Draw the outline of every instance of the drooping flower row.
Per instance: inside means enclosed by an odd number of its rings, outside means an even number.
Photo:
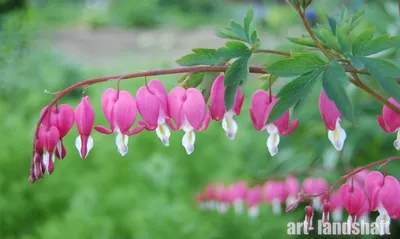
[[[80,104],[74,110],[71,106],[64,104],[43,109],[41,113],[43,119],[35,141],[35,149],[32,157],[31,182],[40,179],[45,172],[51,174],[54,169],[54,158],[64,159],[67,153],[62,140],[75,123],[79,134],[76,139],[75,144],[82,159],[86,158],[94,143],[91,133],[93,128],[103,134],[109,134],[116,133],[116,146],[121,155],[128,153],[128,137],[139,133],[144,130],[154,131],[164,145],[169,146],[170,128],[174,131],[181,130],[185,132],[181,142],[188,155],[194,151],[195,133],[207,129],[211,118],[216,121],[222,121],[222,126],[230,140],[234,139],[239,127],[233,117],[240,115],[244,97],[239,87],[237,91],[235,101],[231,110],[226,110],[224,102],[224,76],[220,75],[215,80],[211,88],[210,103],[207,111],[207,104],[199,90],[195,88],[185,89],[177,86],[168,93],[160,81],[156,80],[150,81],[148,85],[140,87],[136,94],[136,100],[128,91],[119,91],[109,88],[103,94],[101,100],[102,111],[110,127],[94,126],[95,113],[87,95],[83,98]],[[280,136],[290,135],[298,125],[298,120],[290,121],[289,110],[282,117],[274,122],[267,124],[270,112],[278,100],[275,95],[269,95],[266,91],[258,90],[252,95],[250,114],[255,130],[268,132],[267,147],[272,156],[277,153]],[[328,99],[324,91],[322,91],[319,102],[320,111],[328,132],[328,137],[338,151],[342,149],[346,134],[340,125],[342,117],[334,103]],[[388,133],[397,132],[400,127],[400,116],[385,106],[383,110],[383,115],[378,117],[379,125]],[[135,127],[131,130],[136,121],[137,113],[141,115],[143,119],[138,121]],[[395,147],[400,149],[399,132],[398,138],[395,142]],[[391,98],[390,103],[400,106]]]
[[[294,176],[288,176],[285,181],[271,180],[265,182],[262,186],[256,185],[251,188],[243,181],[227,186],[220,184],[209,184],[203,192],[199,192],[196,196],[200,209],[210,211],[216,211],[221,214],[226,214],[231,206],[237,215],[242,213],[246,207],[249,217],[256,218],[259,214],[259,207],[263,204],[271,205],[273,214],[280,214],[282,209],[282,205],[286,203],[286,210],[290,211],[296,207],[301,203],[307,201],[312,198],[309,205],[305,207],[305,222],[308,227],[312,227],[314,211],[322,213],[321,218],[322,222],[329,222],[331,216],[334,221],[343,221],[343,210],[346,210],[349,215],[348,220],[350,226],[352,222],[363,220],[368,221],[371,212],[378,211],[379,215],[376,219],[377,225],[390,224],[391,219],[400,219],[400,205],[397,200],[400,196],[400,184],[398,180],[392,176],[384,176],[380,171],[371,171],[363,170],[350,179],[340,187],[338,191],[334,192],[330,192],[329,185],[325,179],[321,178],[306,178],[303,182],[301,188],[299,182]],[[319,195],[315,197],[310,197],[310,195]]]

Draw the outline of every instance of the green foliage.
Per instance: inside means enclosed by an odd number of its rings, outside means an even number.
[[[184,56],[176,61],[179,64],[183,66],[207,65],[212,65],[216,64],[220,61],[220,57],[217,56],[216,51],[215,49],[198,48],[196,49],[191,49],[194,53]]]
[[[314,31],[314,33],[325,46],[327,46],[327,48],[332,49],[338,52],[342,52],[338,40],[334,34],[330,31],[328,29],[322,28],[318,30],[320,31]]]
[[[186,89],[191,88],[195,88],[199,86],[201,84],[206,73],[202,72],[197,72],[193,74],[189,73],[183,75],[177,82],[181,84],[181,86],[185,88]]]
[[[396,66],[389,62],[381,59],[364,57],[360,57],[360,59],[375,79],[382,89],[386,91],[388,94],[399,102],[400,102],[400,87],[395,78],[400,77],[400,69]]]
[[[228,60],[234,58],[246,57],[252,53],[250,49],[243,43],[239,42],[230,41],[226,43],[226,46],[218,49],[216,55],[218,56],[222,59]]]
[[[250,52],[249,54],[237,59],[236,61],[231,64],[225,73],[224,81],[225,89],[224,97],[226,110],[230,110],[233,107],[235,99],[237,88],[240,85],[247,81],[249,73],[249,61],[251,54]]]
[[[365,56],[371,55],[382,51],[391,48],[399,48],[400,46],[400,36],[392,37],[388,35],[383,35],[371,40],[370,38],[368,42],[364,43],[365,44],[362,49],[361,49],[355,53],[353,52],[354,55]]]
[[[373,38],[375,30],[375,28],[370,28],[363,32],[355,38],[355,39],[352,44],[352,54],[356,56],[362,54],[362,52],[365,52],[367,47],[370,43]]]
[[[300,101],[305,100],[312,91],[323,68],[322,67],[311,72],[305,74],[291,81],[287,84],[283,86],[280,90],[277,95],[278,101],[273,108],[269,116],[267,124],[273,122],[282,117],[291,107],[295,105]]]
[[[251,45],[253,45],[260,41],[259,39],[256,31],[251,29],[251,24],[253,20],[254,14],[252,7],[250,6],[244,19],[244,27],[240,25],[240,24],[233,20],[230,21],[230,27],[219,29],[217,32],[217,36],[218,36],[225,39],[229,39],[243,41],[248,43]]]
[[[322,79],[322,84],[328,98],[333,101],[343,116],[343,117],[352,122],[354,121],[354,117],[352,105],[350,100],[345,91],[343,82],[347,82],[347,76],[342,66],[336,61],[331,61],[324,71]]]
[[[316,70],[322,67],[326,64],[321,58],[314,54],[310,53],[301,53],[303,54],[298,54],[274,63],[267,68],[267,72],[271,74],[283,77],[297,76],[303,74]]]

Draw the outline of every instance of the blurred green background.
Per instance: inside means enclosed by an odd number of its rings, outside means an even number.
[[[262,178],[277,174],[284,175],[291,170],[309,168],[325,168],[323,175],[316,173],[310,176],[323,176],[332,183],[345,173],[345,165],[360,166],[379,159],[398,154],[392,144],[396,136],[384,134],[375,120],[382,107],[364,93],[349,87],[357,115],[357,124],[343,123],[348,135],[343,153],[336,152],[330,143],[318,110],[318,90],[314,92],[299,116],[300,126],[291,136],[281,138],[278,155],[271,159],[265,146],[267,134],[254,131],[248,112],[252,93],[264,83],[253,74],[244,90],[246,97],[242,115],[237,118],[239,129],[235,142],[229,141],[219,123],[212,122],[208,130],[196,134],[195,152],[188,157],[181,143],[182,132],[172,132],[170,147],[164,147],[153,132],[144,132],[130,138],[128,155],[121,157],[116,149],[114,137],[93,132],[95,146],[85,161],[80,159],[73,143],[77,134],[75,126],[64,140],[69,155],[64,161],[56,161],[54,174],[32,185],[28,181],[31,154],[32,130],[41,110],[54,96],[43,91],[55,92],[83,79],[137,72],[149,69],[162,69],[176,66],[174,61],[196,47],[221,47],[225,42],[215,36],[215,29],[227,24],[230,18],[241,20],[250,4],[254,7],[263,48],[271,49],[287,42],[284,36],[300,36],[304,31],[292,9],[280,1],[184,0],[38,0],[22,1],[0,0],[0,114],[2,118],[0,127],[0,238],[58,238],[122,238],[286,238],[287,221],[304,221],[304,211],[301,206],[293,213],[277,216],[272,214],[270,205],[262,205],[260,217],[254,220],[245,215],[235,216],[232,211],[226,215],[199,211],[194,195],[211,182],[230,184],[243,179],[253,184]],[[365,23],[361,28],[375,26],[380,34],[400,34],[400,22],[395,1],[369,0]],[[312,7],[320,24],[325,24],[325,14],[340,15],[342,5],[347,5],[350,10],[361,9],[367,1],[357,0],[316,0]],[[100,106],[101,93],[108,87],[115,87],[116,83],[111,82],[90,87],[87,92],[96,111],[96,125],[106,125]],[[133,93],[145,82],[140,78],[121,82],[121,87]],[[81,91],[76,91],[64,98],[61,103],[67,103],[75,107],[80,100]],[[158,77],[170,90],[175,84],[180,75]],[[263,55],[255,58],[253,63],[264,64],[276,60],[277,56]],[[400,53],[391,51],[382,55],[400,65]],[[400,163],[393,161],[387,171],[399,178]],[[392,238],[398,238],[400,229],[398,221],[392,224]],[[280,79],[275,85],[274,93],[288,79]]]

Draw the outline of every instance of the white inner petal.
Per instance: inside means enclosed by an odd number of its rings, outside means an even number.
[[[271,203],[272,205],[272,210],[275,215],[280,215],[281,213],[281,203],[279,199],[275,198],[276,199],[273,199]]]
[[[182,139],[182,144],[185,148],[188,155],[189,155],[194,151],[195,135],[194,131],[192,130],[186,131],[184,128],[185,132],[185,133]]]
[[[217,209],[220,214],[224,214],[228,211],[229,207],[229,204],[225,203],[220,203],[219,202],[218,207]]]
[[[86,155],[87,153],[86,157],[87,156],[92,148],[93,148],[94,144],[93,138],[89,135],[87,145],[87,151]]]
[[[160,124],[156,129],[156,133],[157,135],[165,146],[169,146],[169,138],[171,134],[169,128],[164,124]]]
[[[116,144],[119,152],[123,157],[128,151],[128,136],[123,134],[118,130],[117,129]]]
[[[376,219],[376,225],[380,235],[382,236],[386,234],[387,230],[385,229],[388,229],[390,225],[391,221],[391,220],[386,210],[382,207],[381,207],[377,210],[379,211],[379,215]]]
[[[233,204],[234,208],[236,214],[242,214],[243,212],[243,201],[240,199],[236,199]]]
[[[224,117],[222,121],[222,126],[226,133],[226,134],[230,140],[234,140],[238,128],[237,124],[233,118],[234,113],[232,111],[228,111],[230,112],[225,113]]]
[[[394,142],[394,147],[398,150],[400,150],[400,131],[398,128],[397,133],[397,137],[395,141]]]
[[[334,222],[341,222],[343,219],[343,210],[341,209],[335,209],[332,213],[332,218]]]
[[[43,163],[45,167],[45,171],[48,175],[49,174],[49,170],[48,172],[49,166],[49,157],[50,159],[49,154],[48,152],[44,152],[43,157]]]
[[[312,199],[313,201],[313,208],[317,211],[321,211],[322,209],[322,205],[320,196],[316,197]]]
[[[280,141],[280,137],[279,134],[278,129],[275,125],[271,124],[270,124],[266,126],[265,129],[269,134],[269,136],[267,140],[267,144],[266,144],[270,154],[272,156],[276,155],[278,152],[278,145]]]
[[[259,214],[259,210],[258,206],[253,206],[248,209],[248,214],[250,218],[257,218]]]
[[[336,121],[336,126],[335,130],[331,131],[332,130],[328,130],[328,137],[329,139],[336,149],[336,150],[341,151],[343,147],[346,136],[347,136],[345,131],[340,125],[340,121],[339,117]]]
[[[59,141],[58,142],[56,148],[57,151],[59,156],[60,156],[61,160],[62,158],[62,144],[61,140]]]
[[[75,141],[75,145],[81,158],[82,158],[81,150],[82,146],[81,136],[79,134]]]
[[[289,195],[286,200],[286,204],[288,205],[294,203],[296,199],[296,196],[290,195]]]
[[[322,215],[322,221],[324,222],[329,222],[330,216],[329,211],[326,215],[325,212],[323,212]],[[327,220],[325,221],[325,216]]]

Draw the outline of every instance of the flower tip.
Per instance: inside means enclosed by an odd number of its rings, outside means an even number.
[[[194,145],[187,145],[185,148],[188,155],[192,154],[194,151]]]
[[[235,135],[234,132],[227,132],[227,136],[230,140],[234,140],[235,139]]]
[[[278,148],[276,147],[271,147],[270,149],[269,147],[269,152],[271,156],[275,156],[278,152]]]
[[[167,138],[163,138],[162,141],[163,145],[168,147],[169,145],[169,139]]]
[[[396,139],[394,142],[394,144],[393,144],[396,149],[399,150],[400,150],[400,139]]]

